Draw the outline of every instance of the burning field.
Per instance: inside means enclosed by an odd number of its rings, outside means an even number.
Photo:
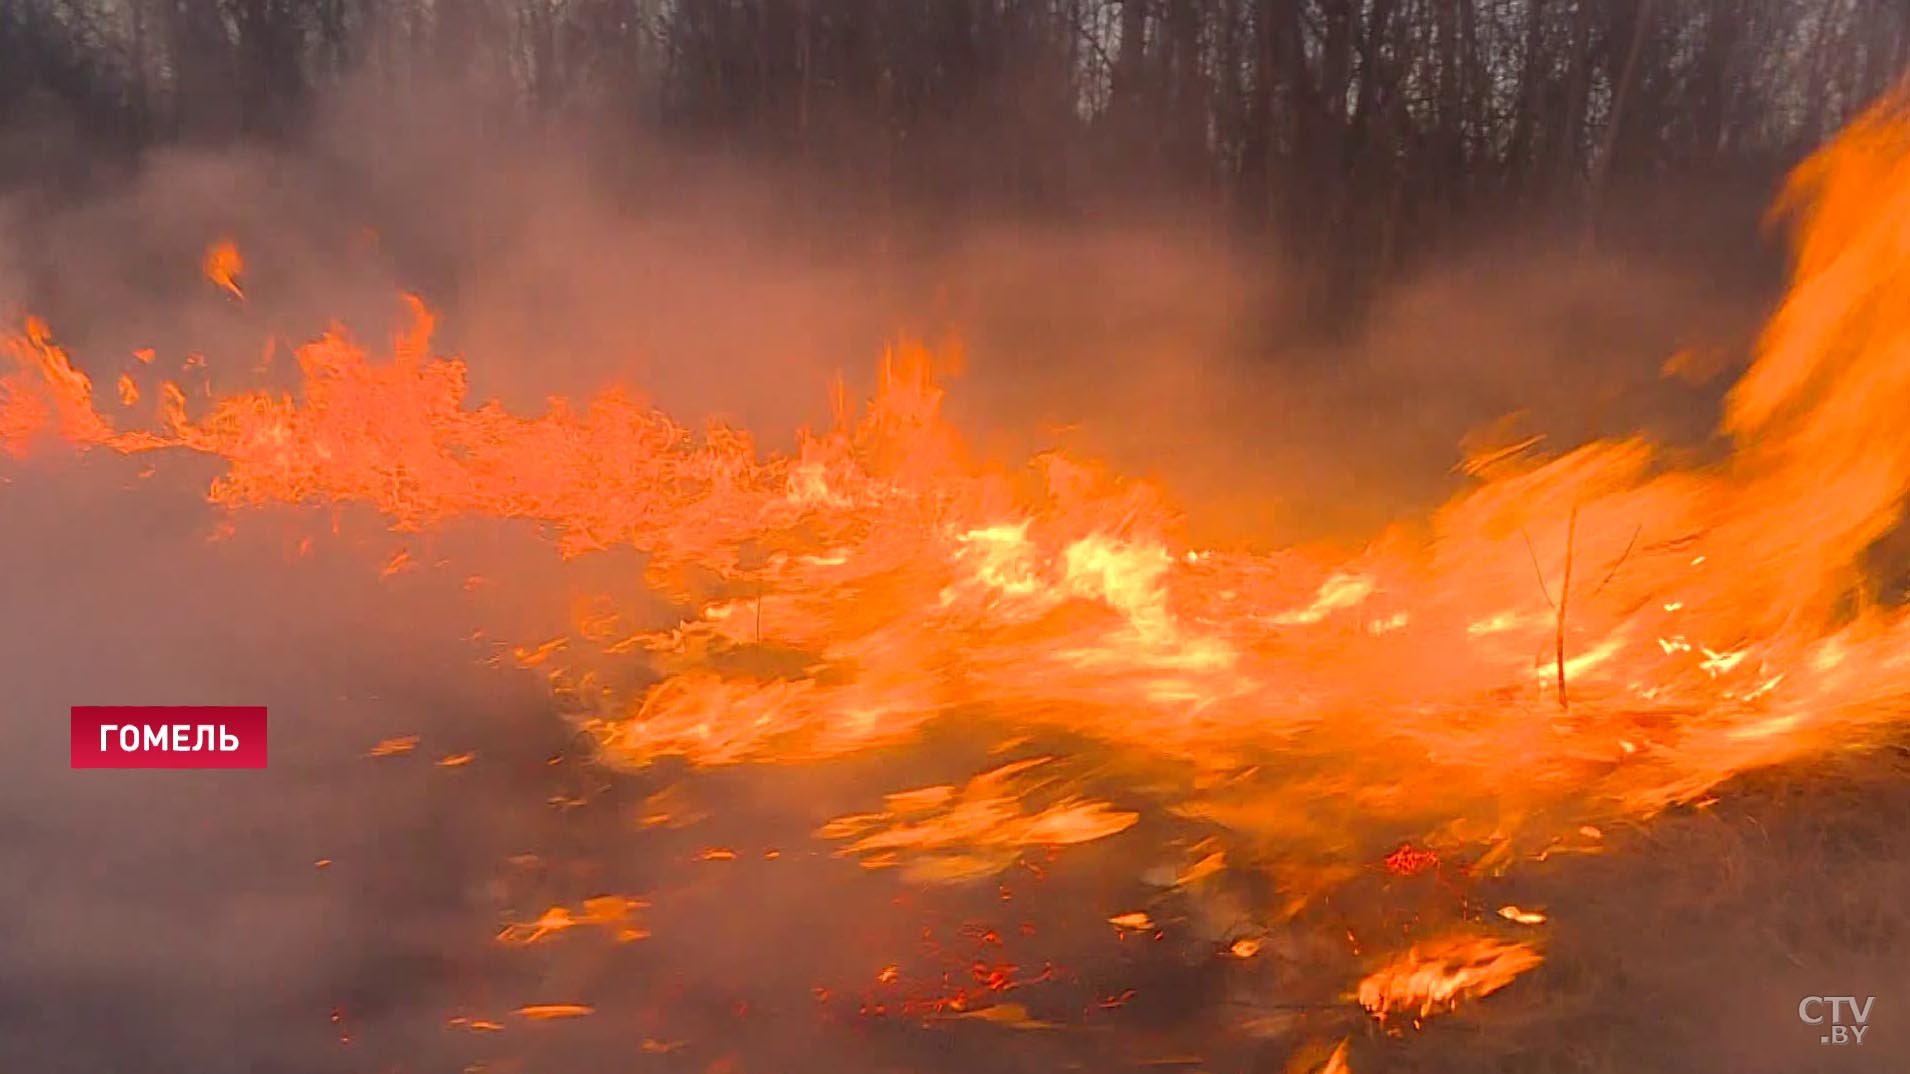
[[[78,579],[40,608],[14,602],[13,723],[47,722],[72,703],[222,701],[273,706],[273,768],[241,779],[162,773],[60,783],[60,811],[17,800],[0,1011],[24,1069],[405,1070],[901,1071],[1889,1070],[1910,1058],[1902,1032],[1910,645],[1899,528],[1910,459],[1910,117],[1886,102],[1796,171],[1782,200],[1796,237],[1791,285],[1726,400],[1714,450],[1670,451],[1631,436],[1551,452],[1540,436],[1480,435],[1468,444],[1461,495],[1348,551],[1196,543],[1166,490],[1062,450],[1006,461],[968,446],[942,411],[957,351],[898,339],[881,358],[871,399],[834,387],[834,421],[775,451],[732,424],[686,425],[625,386],[529,412],[474,397],[466,382],[487,356],[442,356],[430,299],[402,296],[408,327],[386,346],[364,346],[344,326],[264,358],[68,352],[55,325],[25,314],[10,327],[0,388],[0,503],[52,520],[9,540],[10,574]],[[205,252],[197,301],[248,304],[272,276],[244,247],[217,240]],[[1801,999],[1873,996],[1857,1047],[1823,1049]],[[130,529],[177,553],[159,573],[106,558],[100,536]],[[105,619],[85,676],[54,669],[53,644]],[[277,610],[232,626],[224,574],[261,579],[239,603]],[[95,833],[100,826],[171,834],[126,846]],[[269,677],[287,651],[300,654],[296,690]],[[128,870],[165,879],[145,892],[114,891]],[[45,743],[11,728],[15,764]]]

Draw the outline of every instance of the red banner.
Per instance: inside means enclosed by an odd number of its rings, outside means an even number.
[[[267,709],[262,706],[74,706],[71,711],[71,766],[76,769],[111,768],[166,769],[189,768],[265,768],[267,764]]]

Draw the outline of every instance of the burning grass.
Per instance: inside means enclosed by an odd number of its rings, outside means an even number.
[[[415,325],[375,358],[339,328],[296,351],[295,390],[239,389],[198,402],[143,358],[120,374],[121,409],[157,400],[152,423],[113,421],[48,327],[30,319],[5,345],[20,368],[0,381],[0,448],[20,456],[50,439],[127,454],[193,453],[222,465],[209,498],[235,514],[268,506],[370,507],[408,540],[471,521],[532,526],[571,561],[634,548],[650,598],[639,605],[602,592],[577,601],[566,634],[487,635],[494,660],[541,674],[602,765],[636,779],[664,764],[710,771],[886,762],[935,734],[959,734],[971,767],[867,793],[855,807],[810,819],[812,832],[869,872],[899,866],[898,888],[1008,885],[1079,853],[1138,873],[1119,904],[1072,916],[1119,944],[1165,943],[1258,989],[1233,1032],[1323,1042],[1420,1024],[1540,970],[1545,899],[1478,903],[1469,892],[1535,862],[1608,853],[1607,831],[1693,805],[1744,774],[1891,741],[1910,709],[1910,616],[1867,598],[1870,551],[1896,527],[1910,479],[1910,317],[1910,162],[1902,110],[1890,102],[1799,171],[1787,200],[1800,223],[1796,278],[1723,416],[1733,451],[1714,466],[1676,466],[1638,438],[1595,442],[1553,458],[1498,447],[1470,462],[1478,483],[1413,532],[1389,532],[1356,553],[1191,547],[1162,492],[1058,453],[1011,468],[972,460],[942,415],[935,354],[900,345],[885,358],[877,397],[785,454],[759,452],[747,432],[715,424],[696,432],[619,390],[526,417],[467,398],[464,361],[432,355],[433,314],[408,298]],[[884,957],[859,991],[818,983],[824,1008],[857,1016],[1047,1030],[1125,1008],[1137,992],[1009,954],[992,924],[914,967]],[[581,931],[645,941],[665,895],[582,893],[502,924],[498,943],[538,948]],[[582,1019],[597,1007],[569,1000],[516,1007],[527,1021]],[[687,859],[712,869],[777,857],[723,843]],[[237,301],[238,251],[214,247],[205,274]],[[448,565],[405,546],[383,564],[386,580]],[[419,743],[411,736],[378,743],[371,755],[400,759]],[[1323,1064],[1358,1069],[1364,1046],[1340,1046]],[[1289,1017],[1274,996],[1332,1013]]]

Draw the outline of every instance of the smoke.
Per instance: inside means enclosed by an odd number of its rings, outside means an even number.
[[[892,904],[880,882],[844,890],[844,868],[812,837],[817,819],[868,807],[880,784],[861,763],[724,776],[702,790],[709,819],[685,830],[639,831],[641,804],[675,773],[603,773],[588,764],[531,675],[480,667],[465,638],[486,617],[559,624],[575,594],[634,588],[639,564],[617,554],[566,567],[529,533],[428,536],[381,531],[346,512],[339,538],[291,552],[324,522],[288,510],[238,517],[234,534],[198,501],[210,472],[170,462],[146,479],[139,460],[65,457],[57,448],[8,464],[0,487],[0,652],[7,653],[0,1051],[26,1069],[379,1070],[489,1062],[492,1069],[1144,1069],[1199,1047],[1216,1069],[1274,1069],[1291,1037],[1216,1043],[1208,1033],[1228,1003],[1285,1018],[1275,970],[1214,968],[1209,935],[1111,956],[1082,940],[1158,863],[1092,847],[1016,888],[1029,910],[985,885],[927,908]],[[798,427],[832,420],[829,386],[838,375],[864,395],[885,342],[906,335],[961,346],[949,404],[976,452],[1003,460],[1059,444],[1160,481],[1197,532],[1221,541],[1356,540],[1445,497],[1466,431],[1510,412],[1557,445],[1640,426],[1700,449],[1716,418],[1708,387],[1665,377],[1663,364],[1679,351],[1740,356],[1765,298],[1756,272],[1720,277],[1717,246],[1699,235],[1698,255],[1487,238],[1385,291],[1359,325],[1323,336],[1292,307],[1307,266],[1240,249],[1218,224],[1161,206],[1044,226],[980,216],[959,221],[817,189],[743,163],[653,144],[609,151],[586,135],[418,97],[395,105],[361,88],[330,104],[306,141],[155,154],[133,176],[82,195],[22,193],[1,206],[0,303],[51,323],[97,385],[108,385],[138,347],[188,388],[282,378],[287,351],[334,321],[377,340],[400,326],[396,293],[414,289],[442,314],[441,346],[470,358],[473,397],[535,411],[550,397],[630,384],[681,421],[709,414],[787,446]],[[1524,1069],[1692,1069],[1736,1045],[1728,1026],[1756,1028],[1773,1051],[1740,1049],[1734,1070],[1777,1054],[1780,1024],[1799,996],[1905,983],[1870,955],[1902,944],[1887,911],[1799,952],[1843,877],[1861,896],[1891,889],[1907,848],[1861,798],[1825,820],[1825,846],[1868,840],[1865,853],[1759,852],[1760,816],[1681,820],[1680,833],[1724,827],[1740,846],[1715,851],[1694,837],[1697,865],[1630,852],[1598,865],[1591,923],[1560,922],[1563,995],[1578,1007],[1515,1003],[1501,1026],[1506,1064]],[[273,767],[264,773],[74,772],[63,760],[66,708],[77,703],[266,703],[273,712]],[[1123,1036],[906,1021],[867,1028],[854,995],[813,995],[872,977],[904,950],[915,971],[1067,950],[1064,994],[1092,1024]],[[645,941],[511,951],[490,943],[501,921],[534,917],[546,905],[670,888]],[[604,1012],[574,1023],[520,1023],[494,1035],[446,1025],[523,1005],[589,1000]],[[1458,1069],[1475,1041],[1460,1031],[1412,1050],[1375,1038],[1363,1052],[1418,1069]],[[1741,859],[1755,878],[1680,918],[1667,890]],[[937,742],[934,761],[895,762],[923,783],[960,778],[987,764],[986,744]],[[233,237],[247,259],[242,304],[195,271],[207,243]],[[401,545],[422,561],[457,565],[381,579],[376,566]],[[992,948],[963,933],[976,920],[1035,929]],[[1600,1037],[1605,1018],[1625,1027],[1585,1068],[1563,1045]],[[1764,936],[1754,987],[1716,980]],[[498,593],[472,598],[459,588],[465,565],[500,580]],[[386,759],[365,753],[391,735],[420,735],[418,751]],[[1295,1034],[1356,1026],[1345,1011],[1299,1018]],[[1131,986],[1140,996],[1132,1024],[1098,1011]],[[1662,1010],[1683,1035],[1656,1051]],[[1903,1054],[1892,1033],[1861,1058]],[[478,759],[446,769],[431,762],[467,750]],[[735,861],[698,861],[712,846],[736,851]]]
[[[1765,190],[1689,190],[1675,205],[1707,204],[1705,215],[1641,203],[1634,222],[1620,198],[1598,249],[1546,218],[1494,226],[1406,269],[1359,320],[1324,335],[1304,307],[1309,268],[1239,238],[1224,220],[1169,203],[1134,201],[1064,218],[977,212],[956,218],[741,158],[526,119],[476,85],[392,95],[371,84],[336,93],[297,143],[154,151],[131,179],[98,179],[82,196],[41,190],[0,203],[14,245],[0,259],[0,302],[44,316],[82,361],[105,367],[146,346],[171,363],[200,352],[228,383],[273,344],[279,356],[336,321],[374,344],[401,325],[398,291],[415,291],[442,314],[439,345],[470,357],[474,396],[535,412],[553,395],[584,397],[611,385],[632,386],[682,422],[721,417],[785,447],[798,426],[828,424],[835,378],[864,395],[884,345],[903,337],[962,348],[949,407],[979,450],[1012,459],[1059,444],[1167,485],[1201,532],[1222,540],[1357,539],[1450,496],[1458,444],[1467,431],[1516,411],[1554,447],[1640,427],[1680,442],[1703,441],[1714,419],[1715,396],[1660,371],[1685,350],[1713,372],[1739,364],[1771,295],[1776,251],[1759,249],[1754,219]],[[206,245],[231,236],[247,257],[247,302],[230,303],[194,272]]]

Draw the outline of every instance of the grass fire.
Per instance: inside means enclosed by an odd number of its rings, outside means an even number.
[[[1903,524],[1910,451],[1910,95],[1887,90],[1787,168],[1768,216],[1789,267],[1759,326],[1723,343],[1694,300],[1636,361],[1678,392],[1680,433],[1585,369],[1504,381],[1572,399],[1546,416],[1501,393],[1435,473],[1380,419],[1250,432],[1229,395],[1306,390],[1306,378],[1123,350],[1118,276],[1094,277],[1071,313],[1063,280],[971,284],[1042,257],[1011,242],[929,254],[905,282],[884,221],[882,271],[793,285],[750,246],[733,262],[697,229],[628,239],[672,254],[634,267],[591,218],[508,238],[377,210],[380,182],[408,191],[466,180],[384,164],[310,222],[193,201],[192,230],[100,258],[115,222],[200,190],[312,183],[313,149],[182,164],[34,232],[74,241],[23,257],[0,346],[0,506],[8,520],[9,763],[23,771],[7,853],[19,968],[0,970],[0,1051],[35,1069],[155,1069],[827,1071],[1761,1071],[1901,1069],[1910,801],[1910,618]],[[73,770],[82,765],[81,706],[266,705],[255,772],[70,771],[47,732],[73,708]],[[1611,178],[1627,109],[1666,109],[1649,2],[1609,36],[1602,122],[1568,255],[1585,258],[1629,197]],[[1353,287],[1285,325],[1315,361],[1364,362],[1347,320],[1384,320],[1386,299]],[[1133,2],[1112,5],[1109,124],[1128,114],[1129,53],[1180,24]],[[217,754],[225,723],[98,730],[98,753]],[[610,265],[621,281],[696,273],[695,312],[564,286]],[[1441,379],[1395,383],[1378,363],[1339,411],[1431,414]],[[890,275],[921,292],[863,320],[832,304]],[[1038,389],[1009,374],[1048,346],[1079,376]],[[1189,293],[1281,287],[1308,262],[1249,283],[1191,268]],[[485,212],[559,181],[507,166]],[[601,356],[576,353],[648,318],[673,327]],[[1083,275],[1134,261],[1048,238]],[[775,314],[799,286],[846,320]],[[1405,44],[1341,42],[1363,71]],[[1320,272],[1388,270],[1363,246]],[[1281,519],[1241,513],[1275,487]],[[1557,30],[1528,2],[1534,42]],[[1346,477],[1397,465],[1374,489]],[[1575,314],[1560,341],[1601,330]],[[1322,219],[1360,232],[1347,206]]]

